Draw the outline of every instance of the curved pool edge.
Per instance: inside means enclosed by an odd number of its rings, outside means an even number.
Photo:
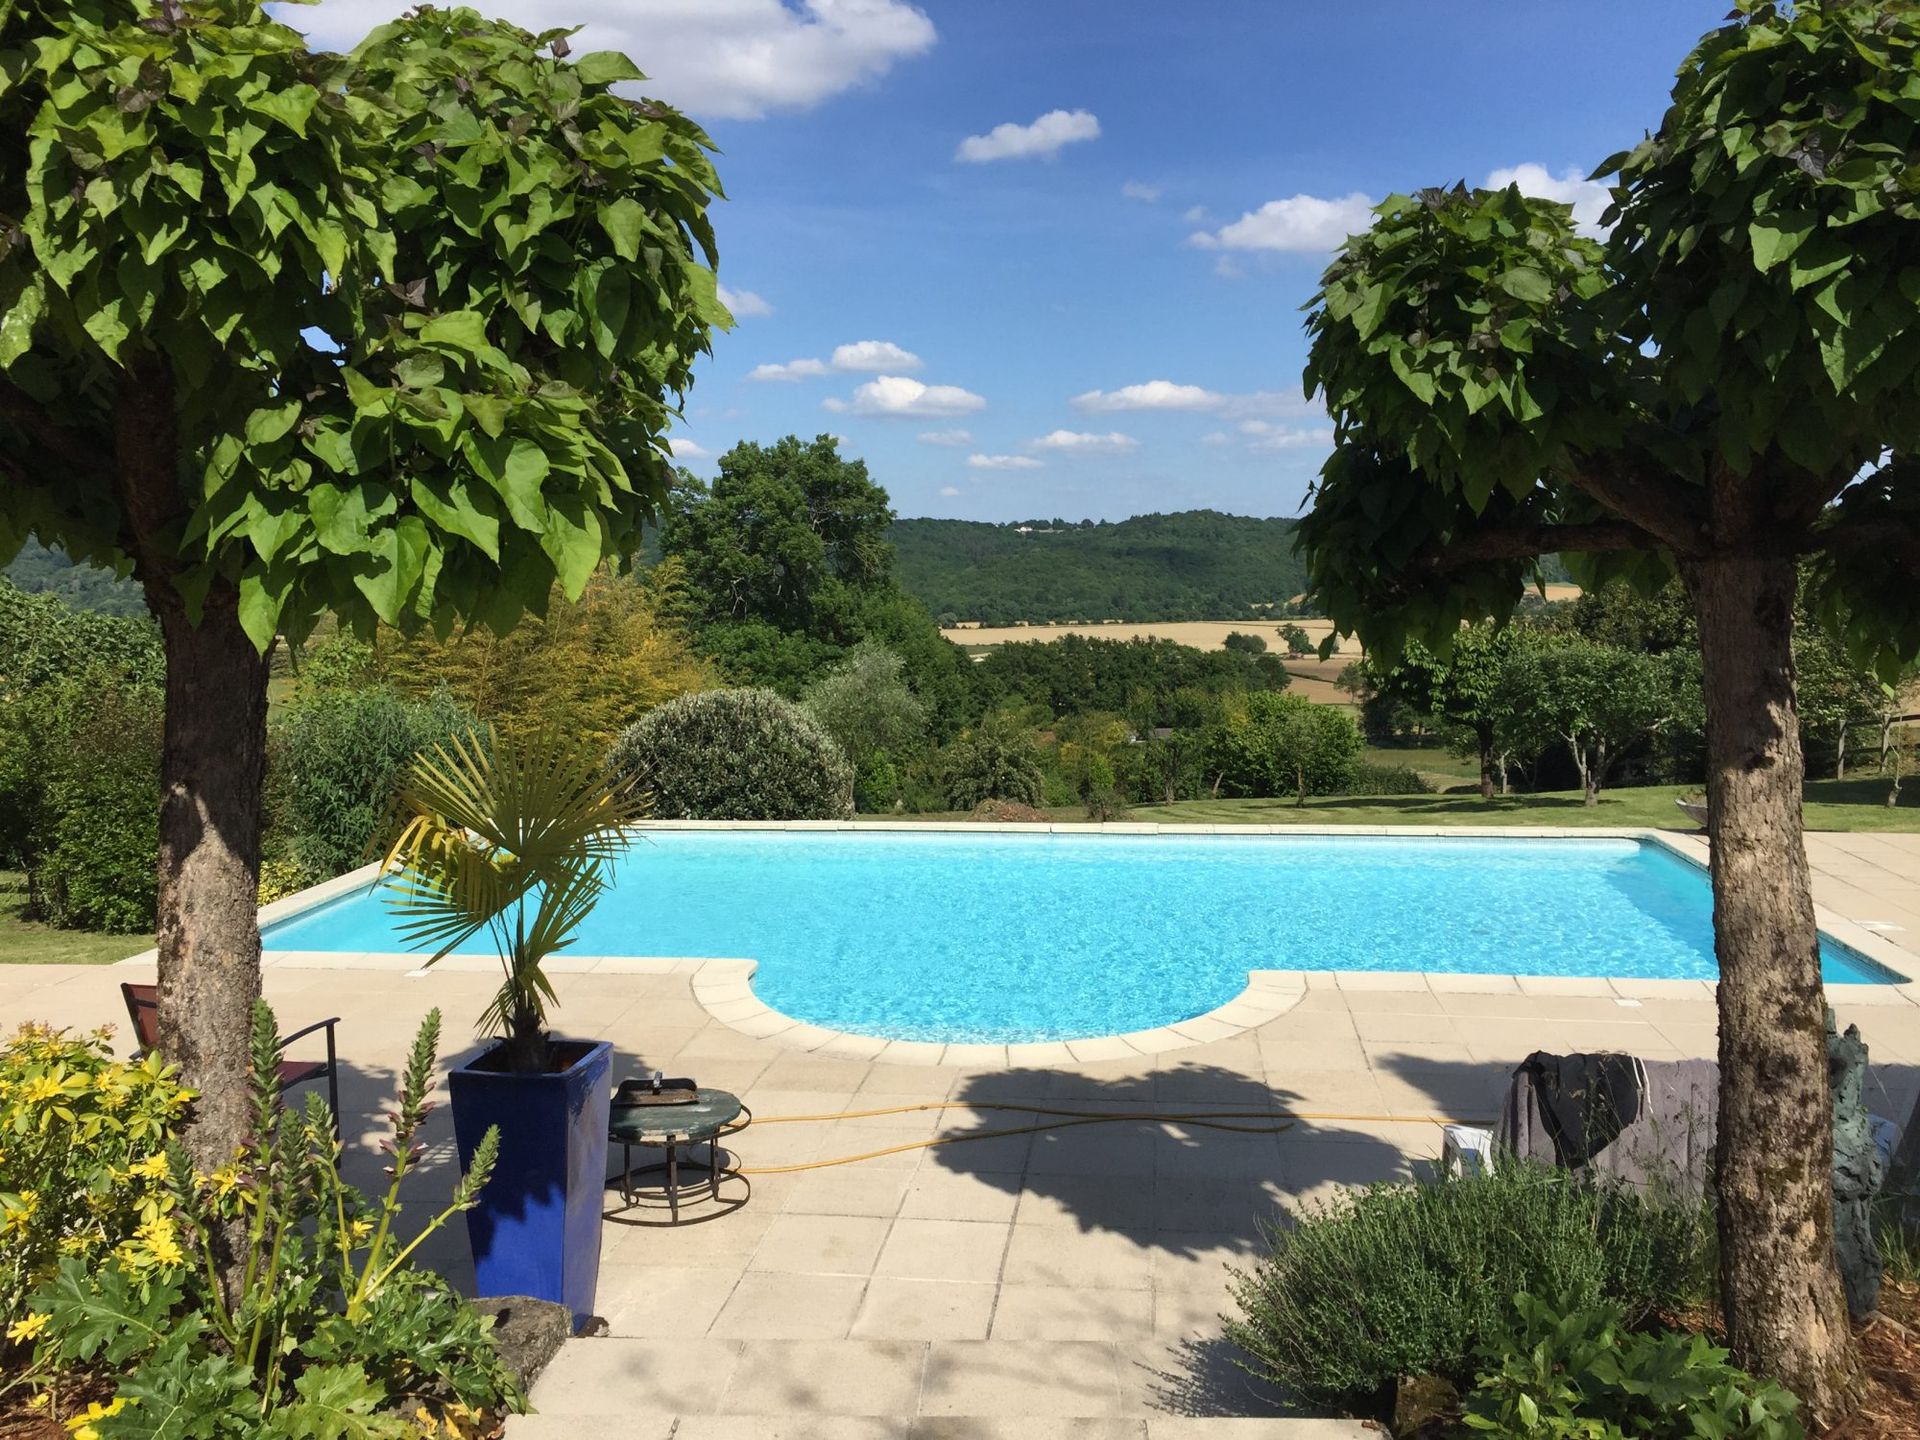
[[[1258,970],[1250,972],[1247,985],[1228,1002],[1186,1020],[1144,1030],[1059,1041],[1017,1042],[940,1042],[893,1039],[831,1029],[800,1020],[763,1003],[751,984],[759,962],[752,959],[693,960],[692,991],[696,1000],[713,1019],[744,1035],[800,1052],[887,1064],[1012,1069],[1148,1057],[1244,1035],[1291,1010],[1303,999],[1309,987],[1303,971]]]

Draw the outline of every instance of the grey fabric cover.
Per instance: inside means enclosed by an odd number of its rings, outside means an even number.
[[[1643,1063],[1646,1082],[1638,1117],[1576,1174],[1609,1176],[1642,1189],[1693,1197],[1704,1195],[1717,1135],[1718,1063],[1704,1060]],[[1518,1070],[1510,1081],[1495,1139],[1496,1154],[1509,1154],[1550,1167],[1557,1163],[1557,1154],[1538,1096],[1527,1074]]]

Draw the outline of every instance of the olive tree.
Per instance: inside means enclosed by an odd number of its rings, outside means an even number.
[[[1568,208],[1505,191],[1434,190],[1389,198],[1329,268],[1311,308],[1307,389],[1323,391],[1338,437],[1301,530],[1316,595],[1342,626],[1389,653],[1411,635],[1442,651],[1463,620],[1510,614],[1538,557],[1561,552],[1583,584],[1624,577],[1650,589],[1677,572],[1697,615],[1706,701],[1721,1065],[1718,1172],[1723,1296],[1730,1340],[1742,1364],[1790,1383],[1820,1419],[1843,1409],[1860,1373],[1833,1258],[1829,1104],[1817,940],[1800,814],[1802,779],[1792,648],[1797,561],[1806,563],[1811,609],[1860,656],[1890,670],[1920,645],[1920,174],[1908,161],[1920,142],[1915,80],[1920,14],[1916,0],[1738,0],[1733,15],[1685,59],[1659,130],[1599,168],[1614,183],[1603,243],[1576,232]]]
[[[0,561],[31,536],[133,573],[165,638],[166,704],[159,894],[159,1043],[200,1095],[188,1142],[208,1169],[246,1135],[247,1022],[260,985],[256,908],[268,653],[277,633],[298,639],[329,611],[349,628],[507,627],[557,585],[571,598],[605,558],[629,556],[670,479],[665,433],[696,356],[729,318],[717,299],[707,204],[718,188],[701,130],[668,108],[616,97],[611,86],[644,78],[624,57],[600,52],[570,60],[564,30],[535,35],[464,10],[419,9],[374,31],[351,55],[317,53],[255,0],[7,0],[0,12]]]

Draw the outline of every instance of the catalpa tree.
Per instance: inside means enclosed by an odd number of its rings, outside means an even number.
[[[351,627],[448,630],[466,620],[503,630],[558,588],[576,597],[602,560],[627,556],[671,480],[665,434],[694,360],[729,317],[717,299],[708,204],[720,192],[701,130],[671,109],[617,97],[611,87],[644,78],[623,56],[569,57],[565,31],[532,34],[464,11],[424,7],[374,32],[350,56],[316,53],[254,0],[0,0],[0,561],[30,534],[136,575],[165,638],[167,681],[159,908],[160,1045],[201,1095],[189,1136],[198,1160],[222,1161],[245,1132],[248,1016],[260,984],[256,901],[268,651],[277,633],[298,638],[329,612]]]
[[[1567,208],[1506,191],[1436,190],[1389,199],[1328,270],[1311,308],[1307,388],[1323,391],[1338,434],[1302,528],[1316,592],[1342,625],[1390,655],[1409,636],[1444,651],[1463,620],[1509,615],[1538,556],[1559,552],[1589,585],[1621,577],[1652,588],[1678,572],[1697,614],[1705,680],[1722,1081],[1717,1179],[1725,1318],[1739,1360],[1794,1387],[1818,1418],[1842,1410],[1859,1372],[1834,1264],[1823,993],[1800,810],[1803,774],[1791,649],[1797,561],[1807,560],[1813,612],[1885,671],[1920,650],[1920,174],[1920,5],[1911,0],[1746,0],[1686,58],[1659,131],[1599,169],[1614,180],[1604,242],[1577,233]]]

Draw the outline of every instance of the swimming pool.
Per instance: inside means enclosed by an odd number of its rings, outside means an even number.
[[[822,1027],[896,1039],[1003,1042],[1069,1039],[1147,1029],[1200,1015],[1233,999],[1254,969],[1392,971],[1708,979],[1716,977],[1706,874],[1660,845],[1627,839],[1506,839],[1293,835],[1162,836],[860,831],[646,831],[619,864],[613,889],[583,928],[574,954],[756,958],[755,993],[772,1008]],[[381,894],[362,889],[267,928],[269,950],[403,952]],[[1828,981],[1886,983],[1900,978],[1823,937],[1823,970]]]

